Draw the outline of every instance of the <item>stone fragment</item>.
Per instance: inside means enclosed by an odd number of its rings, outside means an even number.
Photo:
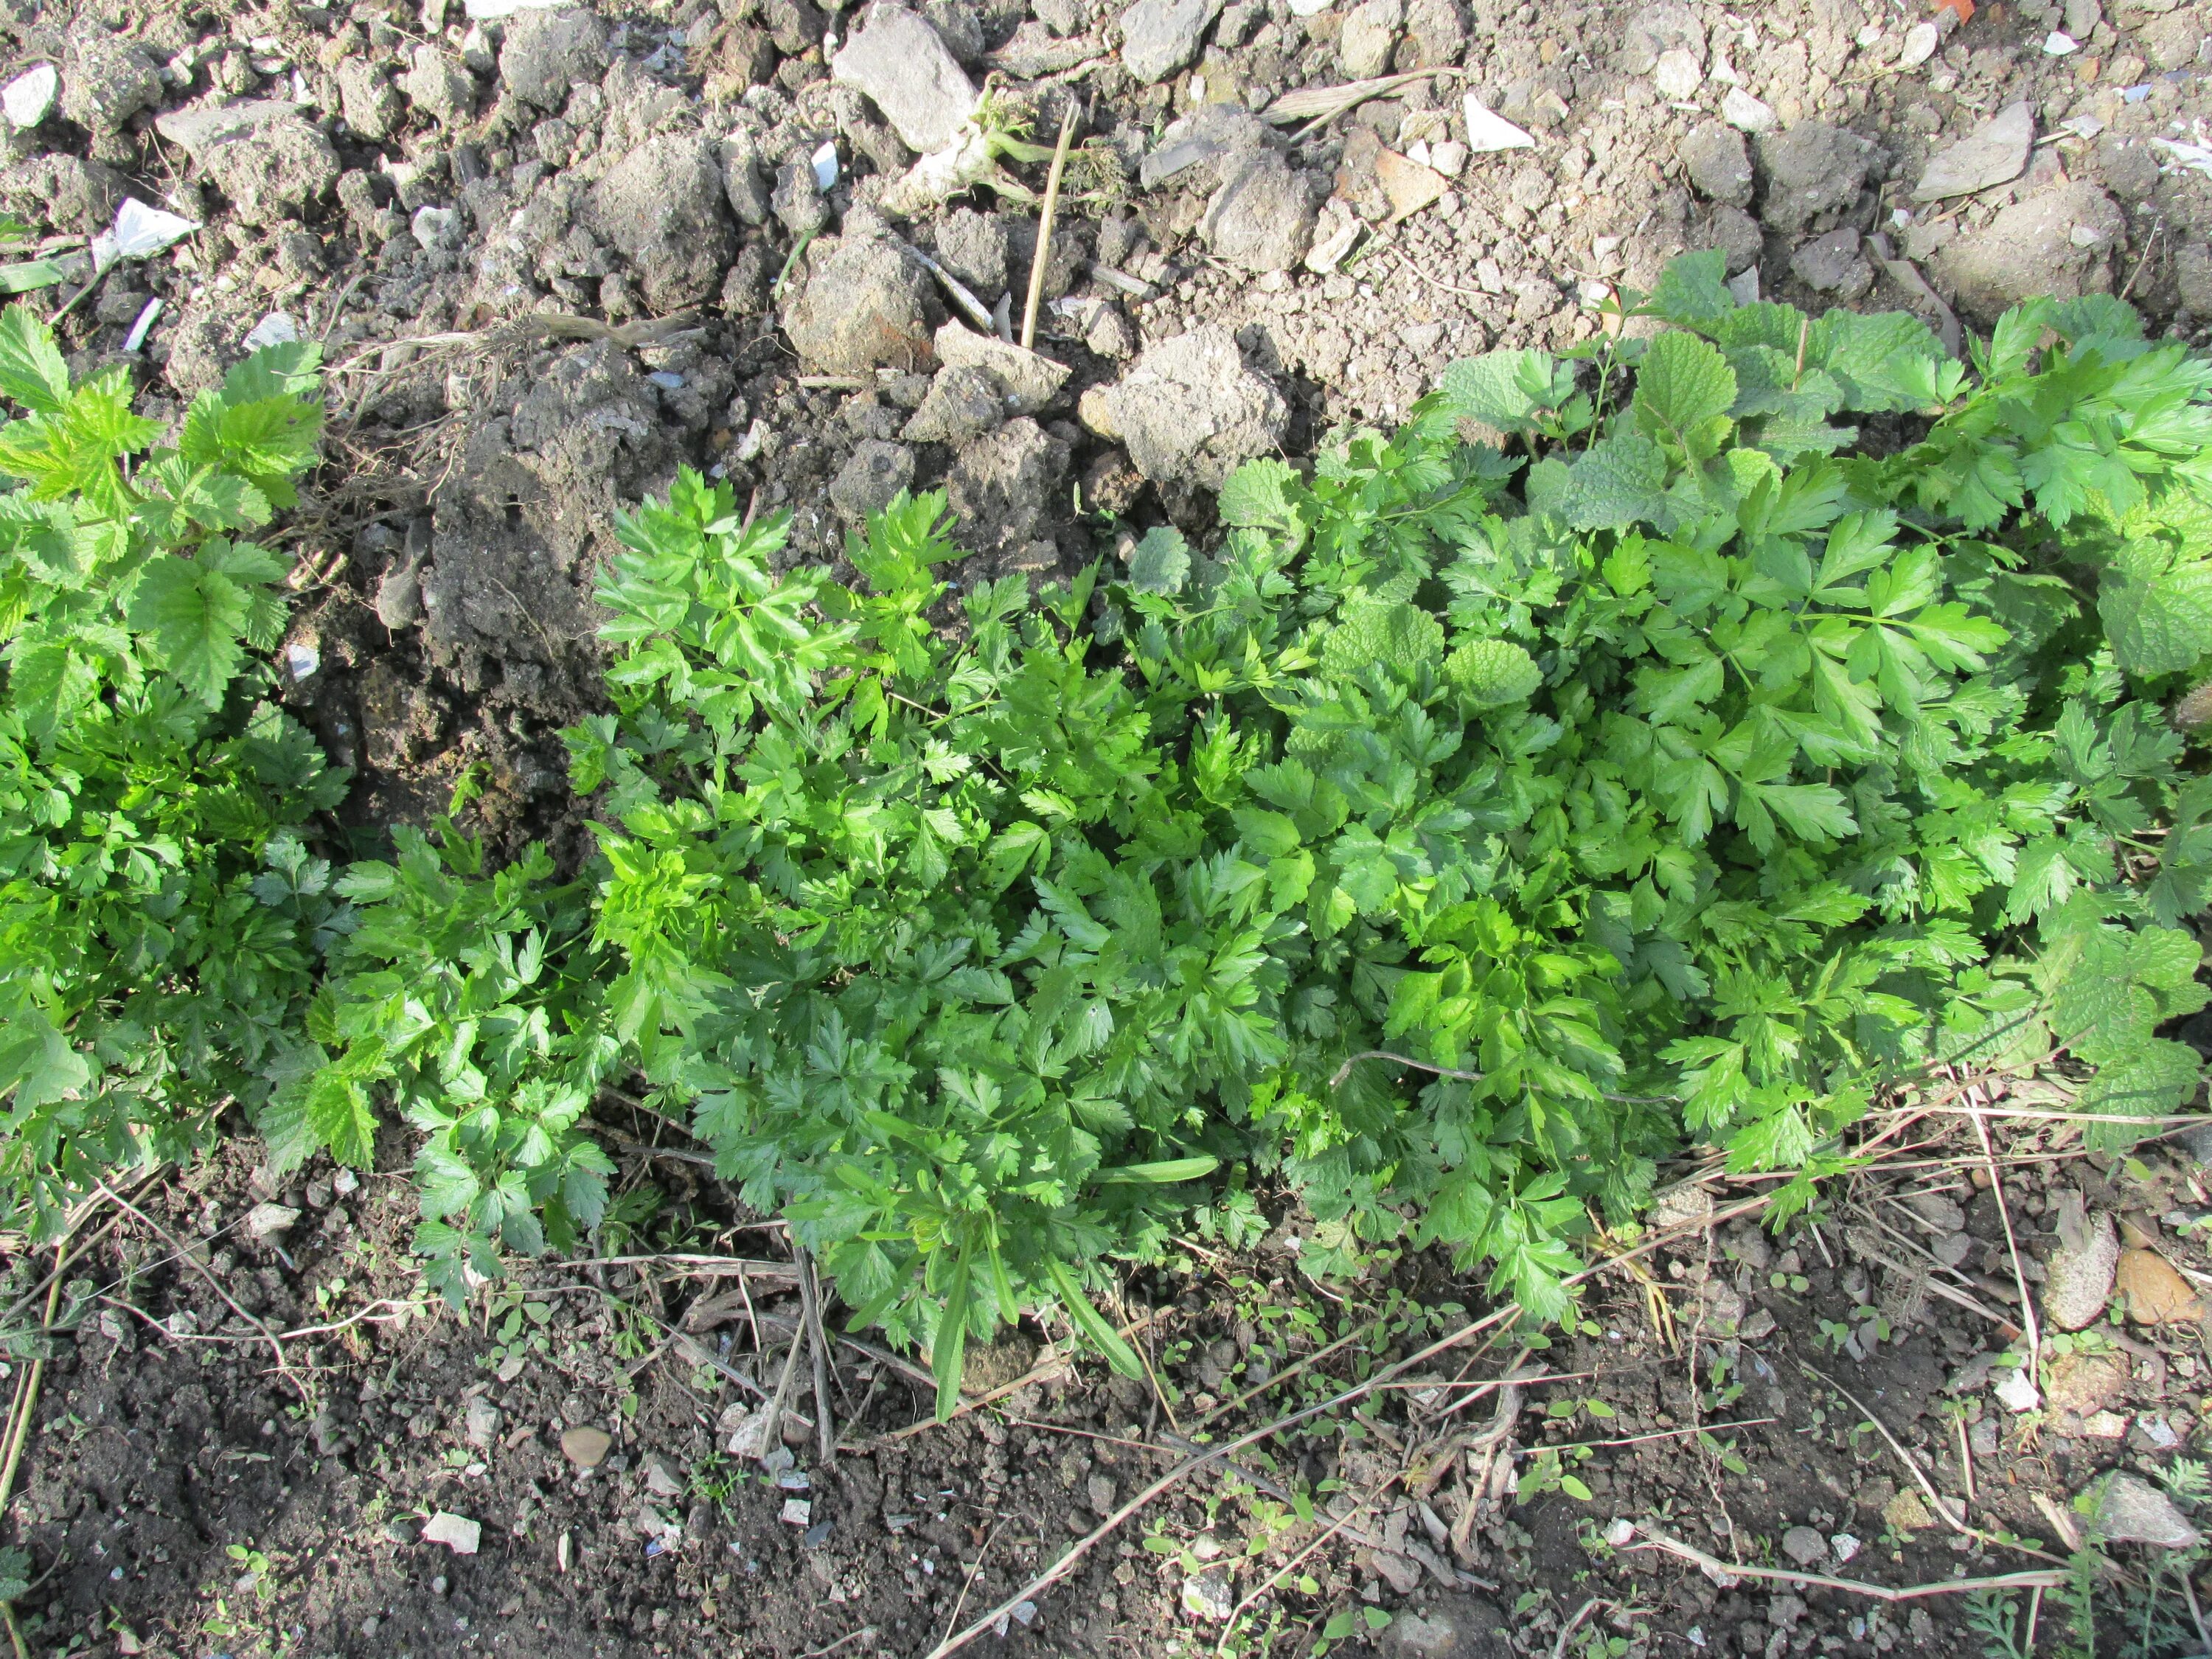
[[[1997,1374],[1993,1390],[1997,1399],[2008,1410],[2018,1413],[2035,1409],[2041,1402],[2036,1384],[2023,1368],[2008,1368]]]
[[[1681,0],[1656,0],[1632,14],[1623,30],[1619,56],[1620,67],[1630,76],[1652,75],[1662,56],[1670,51],[1681,50],[1702,63],[1708,42],[1697,11]]]
[[[569,1462],[583,1469],[595,1468],[605,1459],[612,1445],[611,1435],[599,1428],[585,1425],[567,1428],[560,1437],[561,1451]]]
[[[246,1230],[249,1236],[258,1240],[280,1236],[290,1230],[299,1220],[301,1213],[298,1208],[274,1202],[265,1202],[255,1206],[246,1217]]]
[[[1180,1595],[1183,1610],[1194,1617],[1210,1623],[1224,1623],[1235,1610],[1236,1598],[1228,1572],[1224,1569],[1215,1568],[1193,1574],[1184,1579]]]
[[[1934,201],[1984,190],[2015,179],[2025,168],[2033,143],[2033,118],[2027,102],[2019,100],[1983,122],[1972,134],[1937,152],[1929,161],[1913,192],[1915,201]]]
[[[365,58],[352,58],[340,64],[337,76],[342,113],[348,125],[360,136],[379,143],[390,138],[403,123],[406,108],[385,66]]]
[[[2108,1542],[2133,1542],[2171,1549],[2196,1548],[2203,1536],[2166,1494],[2139,1477],[2124,1471],[2109,1475],[2095,1506],[2091,1529],[2094,1535]]]
[[[956,321],[949,321],[937,331],[933,343],[940,362],[950,367],[972,367],[987,370],[997,383],[1010,415],[1035,415],[1051,404],[1070,375],[1069,368],[1013,343],[970,331]]]
[[[1793,253],[1790,268],[1799,279],[1815,290],[1848,301],[1862,296],[1873,283],[1873,271],[1860,252],[1860,234],[1855,228],[1846,225],[1804,244]]]
[[[1652,76],[1655,88],[1662,98],[1676,101],[1686,100],[1694,96],[1704,78],[1704,70],[1697,58],[1686,50],[1676,48],[1662,53],[1655,65]]]
[[[1345,18],[1339,43],[1340,59],[1345,76],[1352,81],[1376,77],[1386,71],[1404,19],[1403,0],[1361,0]]]
[[[2087,1417],[2110,1406],[2120,1397],[2128,1380],[2126,1367],[2116,1355],[2075,1352],[2053,1357],[2047,1364],[2048,1400],[2052,1409]]]
[[[475,1555],[478,1551],[481,1535],[481,1524],[477,1521],[442,1510],[434,1515],[422,1528],[420,1537],[422,1542],[445,1545],[456,1555]]]
[[[467,119],[472,111],[476,89],[474,81],[460,64],[434,46],[425,43],[415,46],[407,72],[399,79],[399,89],[411,105],[447,127]]]
[[[1376,175],[1389,203],[1389,222],[1396,223],[1441,198],[1449,188],[1449,181],[1439,172],[1384,147],[1376,157]]]
[[[1248,154],[1213,193],[1197,228],[1215,256],[1253,272],[1291,270],[1307,252],[1326,183],[1295,167],[1273,149],[1261,149]]]
[[[468,1443],[480,1449],[489,1449],[497,1436],[502,1419],[502,1413],[492,1401],[482,1395],[475,1395],[469,1400],[464,1416],[464,1437]]]
[[[1828,1541],[1820,1531],[1808,1526],[1801,1525],[1788,1528],[1780,1540],[1783,1553],[1802,1568],[1810,1569],[1826,1559],[1829,1552]]]
[[[1122,15],[1121,24],[1122,37],[1121,57],[1124,68],[1139,82],[1148,85],[1175,73],[1196,59],[1203,36],[1221,9],[1223,0],[1139,0]]]
[[[2059,1241],[2048,1262],[2042,1300],[2045,1316],[2059,1329],[2071,1331],[2084,1328],[2102,1315],[2112,1287],[2120,1249],[2110,1215],[2103,1212],[2089,1217],[2079,1193],[2069,1190],[2059,1194],[2057,1221]]]
[[[244,224],[260,226],[301,216],[335,184],[341,170],[336,151],[322,131],[287,108],[282,115],[207,148],[201,157],[208,177],[231,203],[235,216]]]
[[[2124,1250],[2118,1261],[2115,1276],[2116,1288],[2125,1297],[2128,1316],[2138,1324],[2195,1324],[2204,1317],[2203,1300],[2191,1285],[2154,1249],[2138,1247]]]
[[[1778,125],[1778,118],[1772,107],[1739,87],[1733,87],[1723,97],[1721,107],[1722,118],[1729,125],[1747,134],[1757,136],[1772,132]]]
[[[163,88],[159,66],[140,46],[109,33],[89,21],[69,29],[60,80],[59,107],[64,118],[95,133],[114,132],[131,116],[160,102]]]
[[[901,490],[910,487],[915,469],[912,452],[903,444],[872,438],[860,443],[830,485],[831,505],[847,522],[857,525],[889,505]]]
[[[920,154],[933,154],[951,146],[976,104],[976,89],[936,28],[915,13],[894,5],[878,4],[868,9],[864,23],[831,60],[832,77],[840,84],[855,88],[874,102],[905,145]]]

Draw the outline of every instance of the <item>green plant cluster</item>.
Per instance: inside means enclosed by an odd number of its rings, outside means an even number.
[[[0,1093],[10,1104],[0,1136],[0,1177],[41,1227],[115,1167],[187,1155],[208,1143],[228,1107],[258,1115],[283,1077],[313,1060],[301,1037],[301,1016],[332,930],[343,925],[325,862],[308,851],[310,820],[342,799],[346,781],[276,701],[276,673],[266,659],[284,629],[286,556],[244,538],[295,499],[292,480],[315,461],[321,416],[312,344],[263,349],[191,404],[168,445],[159,424],[133,413],[129,372],[116,368],[74,386],[51,331],[25,307],[0,311],[0,394],[26,412],[0,430],[0,471],[21,485],[0,499]]]
[[[2021,307],[1961,364],[1914,319],[1735,303],[1715,255],[1694,255],[1626,305],[1578,363],[1525,350],[1455,364],[1398,434],[1352,433],[1304,472],[1263,459],[1230,479],[1206,546],[1162,528],[1067,586],[944,579],[957,552],[941,496],[902,497],[848,544],[854,580],[781,566],[785,528],[692,473],[618,526],[625,550],[603,580],[611,709],[568,732],[574,784],[595,811],[596,856],[565,879],[538,851],[498,872],[452,818],[335,884],[328,979],[303,1016],[313,1064],[277,1068],[264,1119],[285,1157],[319,1146],[358,1160],[388,1103],[422,1129],[423,1249],[445,1287],[596,1224],[609,1170],[583,1120],[610,1088],[684,1118],[752,1205],[786,1214],[863,1323],[928,1345],[949,1402],[965,1344],[1032,1308],[1057,1305],[1121,1365],[1137,1364],[1098,1306],[1111,1261],[1149,1256],[1188,1224],[1240,1243],[1266,1227],[1261,1192],[1295,1194],[1313,1271],[1346,1271],[1377,1250],[1438,1243],[1540,1316],[1561,1314],[1578,1231],[1632,1218],[1658,1160],[1692,1139],[1722,1146],[1735,1168],[1795,1170],[1791,1204],[1839,1164],[1838,1133],[1936,1066],[2069,1066],[2103,1145],[2193,1099],[2200,1063],[2160,1028],[2204,1004],[2192,915],[2212,880],[2212,795],[2163,709],[2212,659],[2212,369],[2107,299]]]

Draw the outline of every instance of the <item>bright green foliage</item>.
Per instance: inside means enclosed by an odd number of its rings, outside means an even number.
[[[270,700],[276,679],[261,658],[281,636],[287,558],[240,538],[294,499],[291,479],[313,461],[320,412],[312,345],[264,349],[191,404],[175,448],[142,453],[162,429],[131,413],[128,374],[118,368],[73,388],[51,332],[22,305],[0,312],[0,392],[29,413],[0,428],[0,470],[25,486],[0,498],[0,1087],[12,1110],[0,1139],[0,1166],[12,1202],[29,1201],[40,1226],[112,1166],[190,1152],[232,1101],[257,1114],[297,1051],[299,1016],[323,945],[343,922],[324,860],[310,856],[299,832],[313,813],[337,805],[344,787],[307,733]]]
[[[1146,533],[1121,574],[1033,593],[1020,577],[954,588],[942,496],[901,497],[847,548],[858,583],[777,566],[785,532],[692,473],[618,526],[626,550],[604,579],[613,709],[568,733],[575,785],[594,798],[599,854],[567,886],[537,854],[494,876],[451,824],[345,879],[363,918],[313,1025],[326,1062],[282,1095],[279,1142],[360,1157],[386,1092],[426,1129],[424,1244],[444,1284],[595,1220],[605,1166],[575,1127],[594,1093],[634,1068],[756,1206],[787,1214],[863,1323],[927,1343],[948,1404],[967,1345],[1026,1309],[1055,1304],[1120,1366],[1137,1364],[1099,1306],[1106,1261],[1152,1254],[1197,1204],[1243,1231],[1269,1185],[1303,1200],[1314,1271],[1347,1269],[1380,1246],[1438,1243],[1540,1316],[1560,1313],[1577,1231],[1634,1214],[1657,1159],[1693,1139],[1723,1146],[1736,1169],[1795,1169],[1799,1204],[1874,1098],[1942,1063],[2074,1066],[2087,1106],[2119,1118],[2177,1109],[2198,1085],[2195,1052],[2158,1031],[2205,1001],[2189,915],[2212,884],[2212,800],[2157,701],[2212,653],[2211,371],[2106,301],[2023,307],[1967,368],[1913,319],[1735,305],[1706,254],[1677,262],[1644,310],[1680,327],[1591,349],[1598,374],[1534,351],[1457,364],[1395,437],[1352,434],[1305,475],[1261,459],[1228,481],[1218,541]],[[217,670],[226,602],[203,581],[147,599],[178,676]],[[1853,458],[1851,416],[1907,416],[1907,447]]]
[[[1912,319],[1735,306],[1707,257],[1679,264],[1653,307],[1687,325],[1607,363],[1634,388],[1613,412],[1577,391],[1570,366],[1525,351],[1458,366],[1395,440],[1356,435],[1306,477],[1255,461],[1223,492],[1226,539],[1204,557],[1165,530],[1138,544],[1125,582],[1035,596],[1005,580],[961,594],[959,626],[942,629],[940,501],[902,500],[850,551],[865,587],[770,572],[781,527],[740,523],[729,495],[691,478],[623,527],[629,554],[608,581],[618,712],[573,734],[580,787],[608,787],[597,941],[627,965],[611,992],[617,1029],[756,1203],[791,1214],[859,1313],[950,1351],[1035,1301],[1060,1300],[1104,1344],[1079,1280],[1102,1254],[1150,1250],[1200,1175],[1278,1170],[1319,1221],[1316,1267],[1403,1234],[1496,1262],[1495,1286],[1550,1312],[1586,1208],[1623,1218],[1684,1134],[1721,1142],[1738,1168],[1824,1169],[1835,1133],[1929,1062],[2071,1056],[2095,1072],[2084,1099],[2113,1115],[2172,1110],[2195,1091],[2195,1054],[2154,1028],[2201,1005],[2194,938],[2168,926],[2203,898],[2208,797],[2181,773],[2181,744],[2127,675],[2195,669],[2207,371],[2107,304],[2034,307],[2007,322],[1972,379]],[[1833,416],[1945,409],[1924,441],[1881,460],[1831,458],[1856,434]],[[1461,416],[1552,450],[1526,471],[1458,437]]]
[[[332,951],[331,988],[316,1000],[308,1023],[325,1063],[293,1080],[266,1115],[274,1163],[287,1166],[319,1146],[357,1165],[370,1162],[377,1102],[389,1098],[425,1136],[415,1164],[424,1220],[416,1237],[433,1284],[459,1299],[466,1268],[495,1278],[501,1248],[528,1254],[572,1247],[603,1215],[611,1161],[575,1127],[621,1058],[582,936],[592,923],[586,890],[553,884],[550,861],[540,849],[495,874],[486,875],[482,846],[443,818],[431,836],[405,827],[396,831],[397,859],[353,864],[337,885],[359,907],[360,926]]]

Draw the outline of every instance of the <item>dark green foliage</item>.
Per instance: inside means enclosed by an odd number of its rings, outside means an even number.
[[[0,1178],[37,1227],[113,1166],[191,1153],[232,1102],[258,1114],[276,1079],[298,1062],[298,1024],[324,943],[343,922],[325,861],[311,855],[298,832],[344,790],[309,736],[271,701],[276,679],[264,659],[282,634],[288,558],[240,539],[294,499],[290,480],[313,461],[319,423],[315,347],[293,344],[260,351],[191,406],[175,447],[143,453],[161,428],[131,412],[128,375],[118,368],[73,388],[51,333],[22,306],[0,312],[0,392],[30,412],[0,429],[0,470],[25,486],[0,500],[0,1092],[12,1108],[0,1144]]]

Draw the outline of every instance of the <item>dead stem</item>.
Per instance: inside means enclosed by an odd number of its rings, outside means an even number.
[[[1671,1554],[1694,1565],[1724,1587],[1735,1580],[1749,1578],[1843,1591],[1893,1603],[1979,1590],[2054,1587],[2065,1583],[2066,1573],[2055,1570],[2036,1570],[1982,1577],[1954,1579],[1897,1589],[1830,1576],[1723,1562],[1705,1552],[1638,1523],[1636,1529],[1648,1542],[1620,1545],[1623,1553],[1656,1551]]]

